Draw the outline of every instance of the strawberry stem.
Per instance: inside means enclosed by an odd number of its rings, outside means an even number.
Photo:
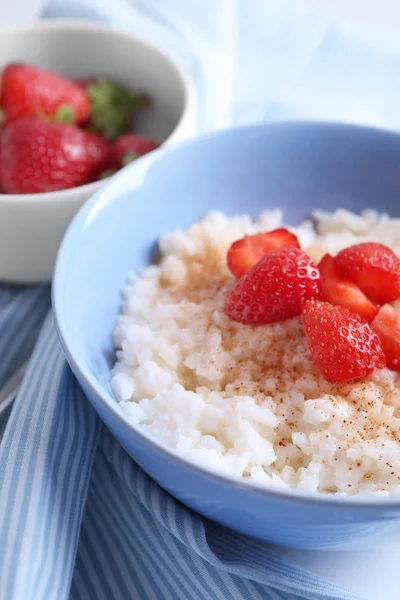
[[[52,120],[53,122],[58,123],[68,123],[73,124],[74,122],[74,111],[71,106],[64,104],[66,105],[61,105],[57,110]]]
[[[123,87],[109,80],[101,79],[87,86],[87,92],[91,101],[92,108],[91,115],[91,122],[96,129],[106,138],[112,140],[131,129],[131,120],[134,112],[147,107],[150,103],[150,98],[144,94],[135,94]]]
[[[107,169],[104,171],[99,175],[98,180],[102,180],[112,176],[118,171],[115,169]]]
[[[135,153],[136,152],[128,151],[124,156],[122,162],[122,164],[124,167],[130,164],[139,157],[139,154]]]

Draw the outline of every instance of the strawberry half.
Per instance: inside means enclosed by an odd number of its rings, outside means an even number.
[[[307,254],[300,249],[292,247],[271,250],[239,280],[228,295],[225,306],[225,311],[231,319],[244,324],[260,325],[284,320],[300,314],[302,303],[308,299],[318,297],[320,293],[320,277],[318,269]]]
[[[318,266],[320,272],[322,289],[321,292],[321,299],[335,305],[341,306],[350,310],[356,313],[368,321],[372,321],[378,311],[378,307],[352,282],[344,276],[331,255],[326,254],[321,260]]]
[[[358,286],[371,300],[380,304],[390,302],[396,299],[400,296],[400,259],[391,249],[382,244],[373,242],[366,242],[349,247],[339,252],[335,259],[337,265],[345,276]]]
[[[335,306],[327,302],[316,300],[311,300],[304,303],[302,310],[302,318],[305,332],[311,351],[313,360],[320,370],[325,379],[331,382],[345,382],[365,376],[385,366],[386,362],[381,342],[378,336],[364,319],[344,308]]]
[[[30,65],[22,64],[9,64],[2,73],[1,106],[5,114],[7,123],[22,118],[42,116],[56,118],[74,123],[82,123],[88,119],[90,112],[90,102],[88,94],[81,86],[56,73]]]
[[[229,269],[237,278],[241,277],[263,257],[268,252],[275,249],[285,247],[294,247],[301,248],[296,236],[283,227],[275,230],[247,236],[234,242],[230,247],[227,254],[227,264]]]
[[[393,306],[385,303],[380,309],[374,320],[371,322],[371,327],[378,335],[381,341],[386,358],[387,366],[391,369],[398,371],[400,370],[400,315]]]

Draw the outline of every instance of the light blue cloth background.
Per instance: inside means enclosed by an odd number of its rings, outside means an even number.
[[[357,596],[296,566],[276,549],[234,533],[201,519],[165,493],[136,466],[102,425],[84,397],[67,366],[58,343],[49,306],[49,288],[1,286],[0,293],[0,387],[35,345],[43,320],[44,325],[27,374],[9,419],[0,421],[0,435],[4,433],[0,448],[0,600],[126,600],[257,599],[276,600],[313,599],[357,600]],[[362,40],[356,40],[299,9],[268,0],[57,0],[47,7],[45,17],[74,17],[98,19],[131,29],[160,45],[178,60],[193,78],[200,99],[199,131],[262,120],[302,117],[340,119],[400,128],[400,82],[398,56],[391,49],[374,51]]]

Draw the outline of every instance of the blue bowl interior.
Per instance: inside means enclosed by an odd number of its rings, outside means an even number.
[[[73,360],[86,375],[98,382],[111,398],[110,373],[114,360],[111,335],[120,306],[120,290],[130,272],[139,270],[155,259],[158,234],[186,227],[211,211],[219,210],[231,215],[247,212],[254,216],[269,208],[283,208],[286,223],[295,224],[309,216],[312,209],[318,208],[330,211],[340,207],[358,211],[368,207],[386,211],[395,216],[400,214],[400,138],[392,133],[343,125],[324,124],[283,124],[232,130],[173,148],[166,148],[144,158],[122,172],[90,202],[80,212],[66,236],[58,262],[53,293],[60,330],[64,332],[66,346],[73,351]]]

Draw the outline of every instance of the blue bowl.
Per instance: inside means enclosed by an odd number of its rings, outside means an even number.
[[[381,530],[400,516],[400,497],[340,497],[260,486],[232,477],[215,474],[188,462],[180,455],[132,425],[115,400],[110,385],[110,373],[114,360],[111,334],[120,308],[120,290],[129,274],[151,262],[159,234],[188,226],[209,212],[218,209],[230,215],[247,212],[256,217],[263,209],[278,207],[284,209],[286,222],[296,224],[315,208],[330,210],[341,207],[357,211],[371,206],[394,216],[400,216],[400,136],[390,132],[338,124],[292,123],[241,128],[212,135],[177,146],[162,149],[142,158],[124,170],[102,189],[84,206],[68,230],[59,253],[53,285],[53,302],[60,339],[72,369],[98,414],[133,459],[166,490],[189,507],[209,518],[251,536],[294,547],[319,548],[346,543]]]

